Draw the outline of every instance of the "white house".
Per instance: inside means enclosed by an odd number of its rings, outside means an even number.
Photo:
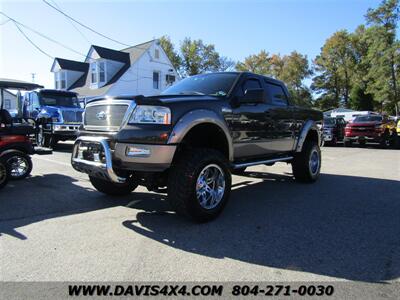
[[[73,61],[60,58],[55,58],[51,70],[54,74],[55,82],[55,88],[60,89],[73,91],[79,93],[79,98],[87,100],[100,96],[131,95],[157,95],[180,78],[177,73],[160,44],[158,39],[120,50],[115,50],[93,45],[91,47],[84,62]]]
[[[17,110],[17,95],[16,95],[9,91],[5,89],[4,90],[4,100],[3,98],[4,103],[3,105],[4,109],[8,110],[8,111],[12,112]]]

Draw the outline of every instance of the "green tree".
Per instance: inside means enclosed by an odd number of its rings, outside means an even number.
[[[189,76],[207,72],[218,71],[221,67],[221,58],[219,54],[215,49],[215,46],[211,44],[207,45],[201,39],[197,40],[192,40],[189,38],[185,38],[180,47],[182,60],[182,65],[183,73]]]
[[[350,96],[350,108],[355,110],[364,111],[374,111],[374,103],[373,96],[370,94],[366,94],[365,89],[361,87],[358,85],[354,85],[351,91]]]
[[[343,102],[344,106],[348,107],[349,97],[351,87],[353,72],[356,64],[356,60],[352,43],[351,36],[345,29],[334,33],[325,43],[321,50],[321,53],[316,58],[314,62],[315,69],[317,74],[314,78],[312,88],[318,93],[322,93],[330,97],[334,96],[334,101],[339,104]]]
[[[386,109],[390,113],[399,111],[400,94],[399,83],[400,69],[399,71],[400,59],[400,42],[396,38],[396,31],[400,17],[400,13],[399,0],[384,0],[378,8],[374,9],[369,9],[366,18],[367,22],[370,26],[366,33],[368,45],[368,53],[366,59],[370,66],[367,76],[368,81],[367,92],[373,94],[375,99],[382,104],[382,108]]]
[[[252,72],[257,74],[271,76],[271,64],[270,62],[271,58],[269,55],[269,53],[264,50],[263,50],[258,54],[251,55],[245,58],[243,62],[238,62],[235,68],[239,71],[247,71]]]
[[[162,36],[159,40],[161,46],[165,52],[175,69],[179,72],[181,70],[182,64],[182,60],[179,54],[177,53],[173,44],[171,41],[169,36]]]

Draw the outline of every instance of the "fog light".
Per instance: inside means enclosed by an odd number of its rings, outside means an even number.
[[[137,157],[143,156],[145,157],[150,156],[151,152],[151,150],[150,149],[137,147],[132,146],[128,146],[126,149],[126,156]]]

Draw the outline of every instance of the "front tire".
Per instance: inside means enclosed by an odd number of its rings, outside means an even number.
[[[308,140],[303,147],[302,151],[296,154],[292,162],[292,166],[293,174],[297,182],[311,183],[316,181],[320,173],[321,163],[321,153],[320,149],[318,145],[315,141]]]
[[[127,182],[123,183],[116,183],[106,180],[95,177],[89,176],[90,181],[95,189],[98,191],[103,193],[107,195],[116,196],[121,196],[130,194],[131,192],[137,188],[138,184],[136,181],[131,178],[127,178]]]
[[[216,218],[223,210],[229,199],[231,187],[231,174],[229,168],[229,164],[225,157],[218,151],[211,149],[193,149],[192,151],[184,153],[171,168],[168,180],[168,198],[170,203],[177,213],[184,215],[198,222],[205,222]]]
[[[30,156],[25,153],[17,151],[6,154],[6,155],[3,156],[4,161],[5,161],[10,172],[10,179],[13,180],[18,180],[23,179],[30,175],[33,165]]]
[[[45,134],[42,126],[40,126],[38,132],[36,136],[36,142],[38,145],[39,146],[43,147],[48,148],[51,146],[52,140],[51,142],[51,137],[49,134]]]

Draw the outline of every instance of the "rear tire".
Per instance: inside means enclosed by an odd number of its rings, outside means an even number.
[[[18,180],[23,179],[30,175],[33,166],[32,163],[31,157],[25,153],[18,151],[14,151],[3,156],[3,158],[6,163],[10,173],[9,179],[14,180]]]
[[[138,184],[134,179],[128,178],[126,183],[116,183],[106,180],[95,177],[89,176],[90,181],[96,190],[105,194],[113,196],[118,196],[127,195],[137,188]]]
[[[7,184],[9,177],[9,169],[8,169],[6,164],[4,160],[2,159],[0,159],[0,189],[1,189]]]
[[[293,174],[297,182],[311,183],[316,181],[320,173],[321,163],[321,153],[320,149],[318,145],[315,141],[308,140],[303,147],[302,151],[300,153],[296,153],[294,158],[292,162],[292,166]]]
[[[189,152],[184,152],[174,165],[171,168],[168,179],[168,200],[177,213],[184,215],[198,222],[205,222],[214,219],[220,214],[227,203],[229,198],[231,187],[231,175],[228,162],[224,156],[218,151],[211,149],[194,149]]]

